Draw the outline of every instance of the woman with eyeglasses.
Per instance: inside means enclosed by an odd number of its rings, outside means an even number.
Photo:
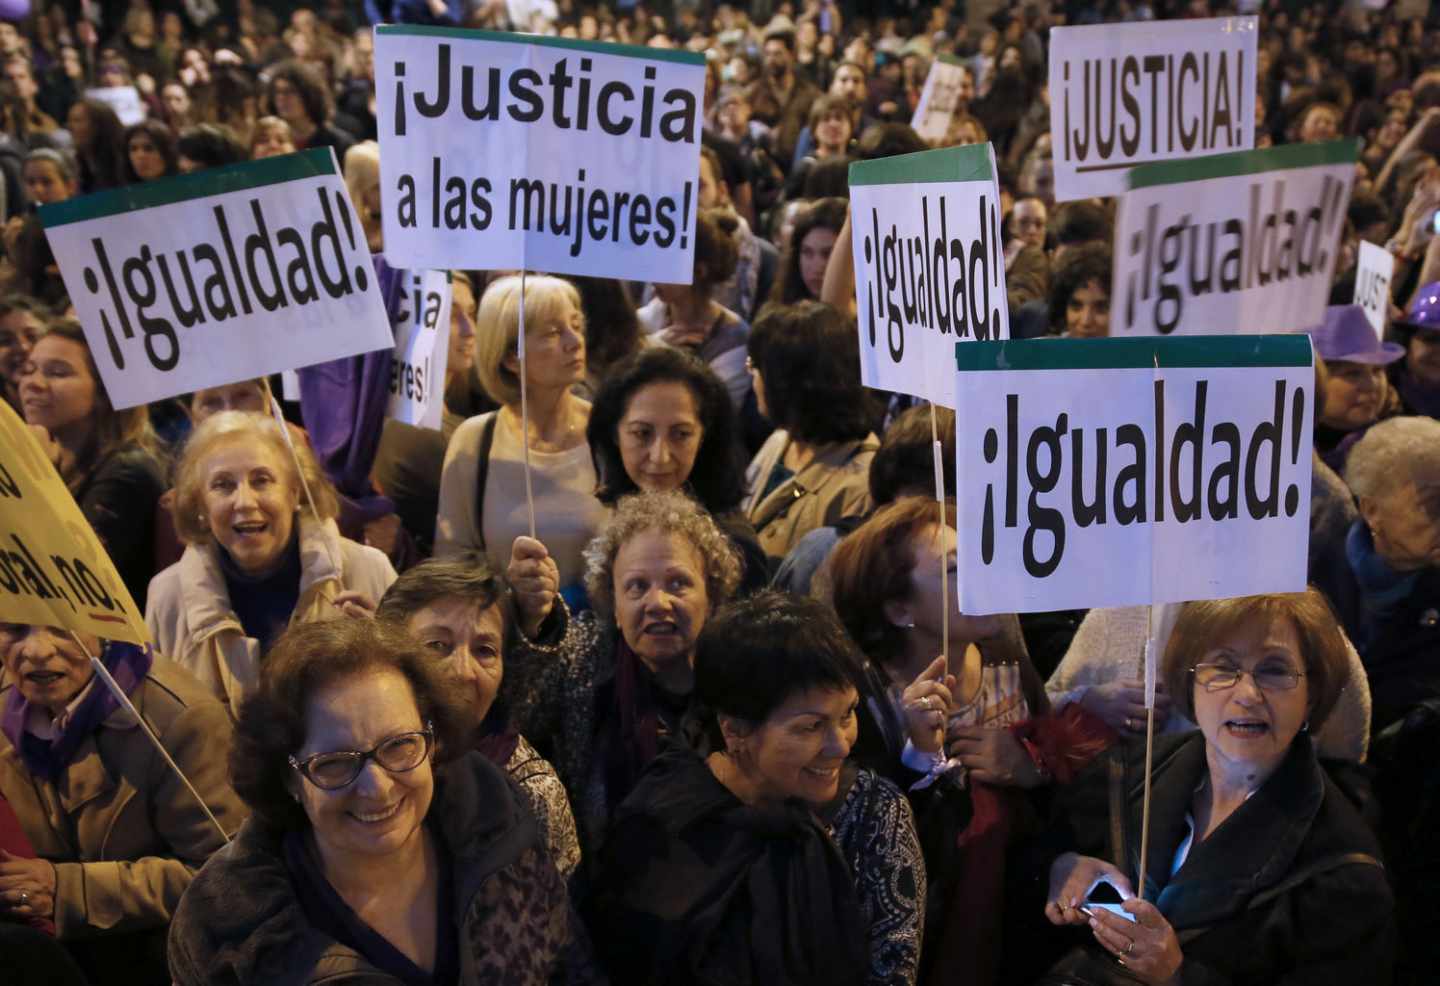
[[[1160,670],[1177,710],[1198,724],[1198,731],[1156,738],[1153,757],[1149,838],[1143,888],[1135,882],[1141,849],[1144,743],[1120,745],[1057,796],[1057,845],[1071,847],[1052,861],[1045,915],[1053,925],[1087,927],[1086,943],[1067,954],[1043,982],[1298,984],[1388,983],[1393,962],[1393,899],[1372,833],[1348,793],[1317,758],[1311,734],[1325,722],[1347,684],[1349,668],[1343,636],[1324,597],[1312,587],[1307,592],[1188,603],[1177,622]],[[1110,883],[1124,900],[1117,913],[1086,904],[1099,881]],[[1124,805],[1119,817],[1110,817],[1110,805]]]
[[[542,983],[585,980],[590,964],[570,910],[565,883],[546,852],[534,819],[502,769],[470,748],[471,713],[449,679],[408,633],[379,621],[347,620],[300,626],[288,631],[267,655],[257,689],[241,706],[230,770],[234,788],[255,813],[232,842],[197,874],[170,927],[170,970],[175,984],[408,983]]]

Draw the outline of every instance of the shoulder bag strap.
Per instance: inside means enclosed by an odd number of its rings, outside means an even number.
[[[483,527],[485,493],[488,476],[489,461],[493,444],[496,425],[500,409],[489,413],[482,427],[477,459],[476,504],[475,510],[476,530],[479,541],[478,549],[481,554],[486,552]]]

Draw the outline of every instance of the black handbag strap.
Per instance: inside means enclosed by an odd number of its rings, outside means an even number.
[[[496,424],[500,410],[496,409],[487,416],[482,426],[478,451],[477,466],[475,512],[476,521],[475,525],[478,541],[478,552],[482,554],[486,552],[483,527],[485,493],[488,476],[489,461],[493,444]]]

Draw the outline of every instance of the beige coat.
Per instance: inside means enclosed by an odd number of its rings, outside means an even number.
[[[766,495],[762,494],[774,469],[782,464],[791,439],[784,429],[777,429],[759,449],[747,470],[747,485],[750,491],[745,512],[754,527],[761,547],[773,559],[782,559],[806,533],[818,528],[833,525],[842,517],[862,515],[872,507],[869,491],[869,467],[880,444],[873,434],[860,442],[840,442],[820,447],[815,458],[797,473]]]
[[[83,742],[57,785],[32,776],[7,738],[0,736],[0,793],[10,804],[37,855],[54,863],[57,877],[54,918],[60,938],[75,938],[105,932],[130,932],[166,926],[193,874],[223,842],[197,802],[166,764],[128,712],[120,708]],[[223,707],[182,670],[159,658],[130,698],[230,835],[235,833],[248,812],[228,784],[227,761],[232,727]],[[13,684],[0,689],[0,705]]]
[[[239,703],[257,684],[261,653],[259,641],[245,636],[231,605],[215,544],[199,545],[188,545],[180,560],[155,576],[149,587],[146,621],[157,651],[171,657],[230,707],[232,716],[238,714]],[[300,596],[289,624],[295,625],[340,617],[340,611],[329,601],[340,591],[362,591],[377,603],[397,576],[387,557],[378,550],[341,537],[331,521],[321,525],[304,518],[301,522],[301,563]]]

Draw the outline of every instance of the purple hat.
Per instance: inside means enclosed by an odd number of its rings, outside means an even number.
[[[1432,282],[1419,289],[1404,319],[1396,322],[1412,328],[1429,328],[1440,327],[1440,282]]]
[[[1375,365],[1385,365],[1402,359],[1406,349],[1395,343],[1381,342],[1360,305],[1345,305],[1327,307],[1324,322],[1309,331],[1317,353],[1327,361],[1343,361]]]

